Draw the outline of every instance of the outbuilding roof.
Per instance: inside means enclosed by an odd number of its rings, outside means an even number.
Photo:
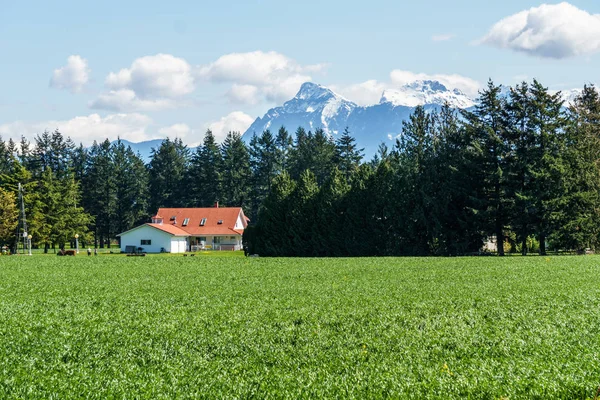
[[[146,223],[122,233],[116,236],[121,236],[125,234],[141,228],[145,226],[149,226],[149,227],[157,229],[167,233],[173,236],[187,237],[191,235],[183,230],[175,226],[164,224]]]

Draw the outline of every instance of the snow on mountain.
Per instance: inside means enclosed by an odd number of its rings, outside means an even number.
[[[328,132],[336,133],[345,122],[353,111],[359,106],[327,88],[317,84],[309,82],[303,84],[295,97],[282,105],[269,110],[262,118],[257,118],[243,137],[248,138],[254,132],[261,132],[266,129],[279,129],[280,125],[290,129],[296,129],[299,125],[309,129],[322,128]]]
[[[565,107],[567,107],[572,103],[573,103],[576,98],[582,93],[582,89],[570,89],[572,90],[567,90],[561,91],[561,95],[562,99],[564,102]]]
[[[398,89],[390,89],[383,92],[380,103],[390,102],[395,106],[402,106],[413,107],[436,104],[439,105],[446,103],[453,107],[462,109],[471,107],[475,105],[474,101],[458,89],[449,90],[446,86],[436,81],[426,80],[424,81],[418,81],[405,85]]]

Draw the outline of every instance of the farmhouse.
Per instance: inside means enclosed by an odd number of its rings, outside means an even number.
[[[217,202],[213,208],[160,208],[150,222],[120,234],[122,252],[141,251],[149,253],[167,252],[172,253],[182,253],[188,251],[211,250],[242,250],[242,235],[249,222],[241,207],[219,207]]]

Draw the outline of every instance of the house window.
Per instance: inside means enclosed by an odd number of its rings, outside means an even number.
[[[199,237],[198,240],[200,242],[205,242],[206,244],[207,239],[206,237]]]
[[[182,226],[187,226],[189,222],[190,219],[189,218],[185,218],[183,222]]]
[[[204,226],[206,224],[207,218],[202,218],[200,222],[200,226]]]
[[[151,240],[146,240],[142,239],[141,241],[141,245],[151,245]]]
[[[213,243],[216,244],[220,244],[221,242],[222,237],[216,236],[215,238],[214,236]]]

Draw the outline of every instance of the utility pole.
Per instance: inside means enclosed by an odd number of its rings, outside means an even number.
[[[19,222],[16,229],[16,238],[15,245],[14,254],[18,254],[18,247],[19,243],[23,238],[23,249],[22,253],[25,254],[28,238],[26,217],[24,203],[23,188],[21,184],[22,183],[18,183],[18,188],[20,207],[20,215]],[[22,231],[19,229],[22,225]]]

